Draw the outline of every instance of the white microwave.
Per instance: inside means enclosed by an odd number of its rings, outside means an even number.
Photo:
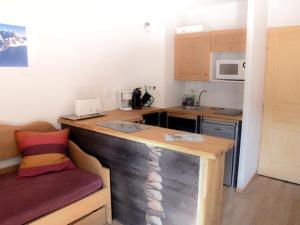
[[[245,60],[216,60],[216,79],[225,80],[245,80],[245,70],[246,64]]]

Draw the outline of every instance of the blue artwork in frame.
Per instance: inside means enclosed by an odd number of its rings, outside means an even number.
[[[26,31],[25,27],[5,24],[0,24],[0,67],[28,67],[27,42]]]

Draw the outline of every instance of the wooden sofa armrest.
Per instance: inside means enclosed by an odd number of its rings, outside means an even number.
[[[69,142],[69,148],[70,158],[71,158],[73,162],[77,167],[101,177],[103,181],[103,188],[108,190],[107,191],[107,196],[108,202],[106,205],[106,222],[109,224],[113,223],[112,222],[111,199],[111,194],[110,175],[110,171],[108,168],[102,167],[101,163],[94,157],[82,151],[74,142],[70,141]]]
[[[80,168],[96,175],[101,176],[101,172],[102,166],[100,162],[94,157],[82,151],[74,142],[70,141],[69,142],[69,151],[70,157],[75,165],[79,168]]]
[[[70,157],[75,165],[77,167],[89,172],[98,176],[101,176],[103,180],[104,187],[110,187],[110,172],[108,168],[102,167],[101,163],[94,157],[82,151],[74,142],[70,141],[69,142],[69,149]]]

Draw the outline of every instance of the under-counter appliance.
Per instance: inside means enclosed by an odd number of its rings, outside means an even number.
[[[224,184],[231,187],[236,187],[237,183],[238,169],[239,160],[240,144],[241,133],[242,121],[233,121],[218,119],[211,117],[202,116],[190,115],[186,113],[181,113],[167,112],[165,116],[166,116],[166,128],[172,129],[195,133],[231,139],[234,141],[234,145],[232,149],[227,152],[225,156],[224,180]],[[217,114],[234,115],[242,114],[242,110],[231,109],[215,108],[215,111],[219,113]],[[164,117],[161,115],[159,120],[163,121]],[[150,125],[163,124],[157,122]],[[147,122],[146,118],[146,124],[150,124],[151,120]]]
[[[245,78],[245,72],[246,64],[245,60],[216,60],[216,79],[223,80],[244,80]]]
[[[224,184],[232,187],[236,187],[237,181],[238,169],[239,159],[240,137],[241,128],[241,124],[236,122],[232,122],[217,120],[210,118],[204,118],[201,124],[201,128],[202,134],[231,139],[235,141],[233,148],[226,153],[225,157],[224,178]]]
[[[132,92],[130,91],[121,91],[120,94],[120,110],[127,111],[133,110],[132,109]]]

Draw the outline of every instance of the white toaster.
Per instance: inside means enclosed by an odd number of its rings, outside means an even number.
[[[75,100],[74,111],[75,115],[79,117],[95,114],[98,114],[102,112],[100,98],[91,98],[89,99],[85,99]]]

